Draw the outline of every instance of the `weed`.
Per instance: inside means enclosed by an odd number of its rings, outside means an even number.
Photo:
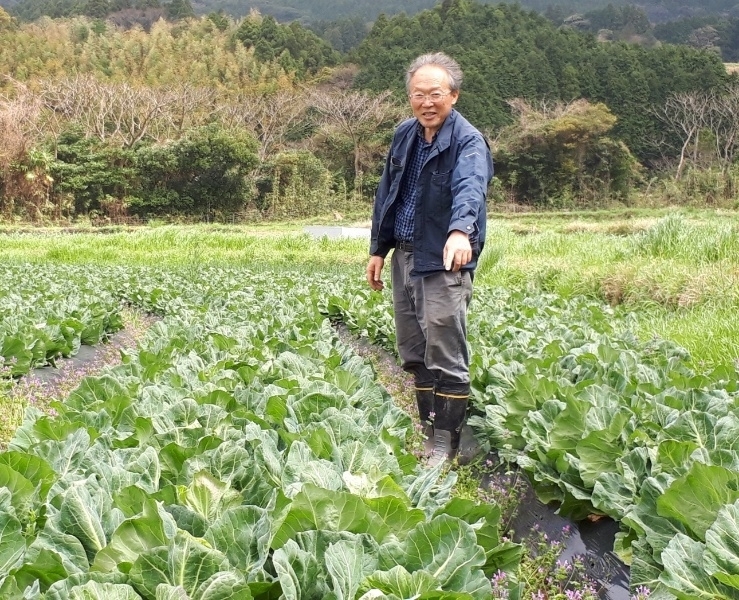
[[[560,561],[559,557],[564,549],[565,542],[571,533],[568,525],[561,530],[561,539],[550,539],[546,533],[535,528],[531,535],[524,543],[526,547],[517,574],[519,585],[523,587],[521,597],[536,600],[598,600],[600,584],[588,577],[583,560],[579,556],[570,561]],[[504,582],[493,578],[494,598],[507,598],[507,596],[500,595]],[[496,596],[496,584],[498,591]]]

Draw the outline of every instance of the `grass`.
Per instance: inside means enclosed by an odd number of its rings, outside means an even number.
[[[723,213],[686,214],[673,213],[663,218],[643,222],[627,234],[618,222],[601,221],[586,227],[572,225],[583,221],[571,222],[555,226],[529,223],[525,230],[519,222],[492,220],[485,252],[482,256],[476,280],[477,285],[523,286],[529,285],[565,296],[588,295],[634,314],[638,335],[645,340],[657,336],[674,340],[689,350],[699,368],[710,368],[739,360],[739,328],[735,325],[739,302],[739,222],[735,213],[725,217]]]
[[[367,241],[352,239],[332,241],[327,238],[315,239],[295,226],[269,230],[222,226],[199,225],[195,226],[168,226],[130,230],[97,236],[94,232],[77,232],[63,235],[45,232],[39,234],[15,233],[3,235],[0,255],[4,261],[27,262],[46,262],[80,264],[129,264],[176,267],[209,264],[228,264],[255,268],[284,265],[335,265],[364,263],[367,253]]]

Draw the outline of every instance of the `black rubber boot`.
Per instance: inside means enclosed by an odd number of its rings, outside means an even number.
[[[425,437],[424,445],[425,447],[425,456],[429,456],[433,449],[433,445],[434,429],[433,425],[434,397],[434,389],[433,385],[416,384],[415,390],[420,422],[422,426],[422,432]]]
[[[433,467],[442,462],[453,459],[456,454],[459,444],[460,432],[466,417],[469,394],[448,394],[437,392],[434,398],[434,442],[433,449],[429,458],[428,465]]]

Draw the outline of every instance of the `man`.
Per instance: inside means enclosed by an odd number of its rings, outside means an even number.
[[[414,376],[419,416],[426,435],[429,464],[434,466],[455,456],[459,441],[459,433],[465,418],[470,390],[469,357],[466,336],[466,312],[471,298],[473,273],[485,240],[487,187],[493,175],[492,158],[484,136],[454,109],[462,80],[462,71],[455,61],[443,53],[421,55],[410,66],[406,74],[406,86],[414,116],[396,129],[375,199],[367,280],[372,290],[383,290],[381,275],[387,255],[392,248],[391,274],[397,343],[402,367]]]

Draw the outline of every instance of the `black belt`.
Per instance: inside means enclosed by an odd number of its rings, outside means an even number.
[[[404,241],[397,241],[395,247],[397,249],[407,252],[412,253],[413,251],[413,244],[412,242]]]

